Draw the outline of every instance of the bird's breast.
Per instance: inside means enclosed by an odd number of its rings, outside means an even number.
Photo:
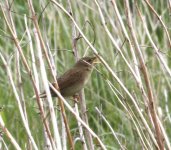
[[[58,82],[60,83],[59,86],[61,94],[65,97],[72,96],[79,92],[80,92],[81,89],[84,88],[85,84],[87,83],[91,75],[92,70],[86,70],[79,72],[72,75],[72,78],[70,75],[71,80],[68,80],[68,82]]]

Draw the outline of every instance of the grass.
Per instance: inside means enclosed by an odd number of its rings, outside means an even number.
[[[120,18],[123,23],[123,27],[121,25],[112,2],[104,1],[98,1],[97,5],[94,1],[83,1],[78,0],[69,2],[67,1],[61,1],[58,3],[68,11],[71,5],[72,15],[81,30],[97,51],[102,63],[96,66],[98,71],[94,70],[91,78],[88,84],[84,89],[89,127],[96,133],[107,149],[155,149],[156,146],[141,118],[138,110],[141,112],[155,139],[158,143],[160,150],[164,147],[170,149],[170,140],[171,134],[170,125],[171,121],[170,116],[170,110],[171,106],[170,101],[171,93],[170,74],[169,74],[171,63],[170,59],[171,55],[168,37],[170,37],[169,20],[170,9],[167,1],[150,1],[151,5],[146,2],[137,2],[137,8],[135,2],[130,1],[128,6],[122,1],[117,1],[116,5],[120,14]],[[0,2],[2,7],[0,13],[0,52],[7,62],[7,66],[5,66],[1,56],[0,63],[0,98],[1,116],[6,127],[22,149],[31,149],[33,146],[25,129],[17,101],[6,70],[9,66],[11,72],[13,81],[23,108],[26,112],[30,131],[38,149],[45,149],[45,125],[41,116],[41,111],[36,100],[31,98],[35,93],[31,79],[16,45],[4,19],[3,10],[9,21],[10,14],[15,26],[16,33],[23,53],[35,81],[39,81],[40,91],[45,89],[44,85],[42,81],[44,75],[41,74],[41,64],[38,53],[40,37],[36,38],[34,31],[40,28],[40,32],[47,49],[47,42],[52,56],[49,61],[53,60],[57,70],[58,77],[75,63],[75,57],[73,54],[77,48],[79,57],[96,53],[86,41],[83,37],[77,41],[76,49],[73,44],[74,31],[78,32],[69,16],[66,15],[64,11],[51,2],[45,7],[48,1],[34,1],[33,5],[38,19],[40,19],[38,28],[35,28],[32,18],[31,20],[32,15],[27,3],[19,0],[15,0],[11,5],[10,11],[7,9],[6,2]],[[53,141],[57,135],[54,129],[53,122],[57,121],[57,124],[61,140],[68,150],[70,146],[67,136],[63,136],[62,132],[64,128],[61,123],[62,117],[58,108],[60,108],[56,99],[53,99],[53,104],[56,120],[49,114],[49,101],[43,101],[45,114],[44,118],[47,122]],[[71,134],[74,139],[80,138],[79,133],[78,122],[65,105],[65,109]],[[3,126],[1,121],[0,125],[2,132],[2,148],[5,149],[5,143],[10,150],[16,148],[11,142]],[[150,120],[151,115],[158,116],[162,125],[159,128],[163,127],[167,135],[164,136],[164,141],[161,145],[159,141],[163,138],[163,132],[156,133],[159,122],[155,122],[155,117]],[[121,144],[119,144],[109,128],[102,118],[95,109],[96,106],[99,109],[107,120],[116,134]],[[54,81],[50,68],[42,48],[43,58],[49,81]],[[24,14],[27,18],[27,23],[32,40],[30,40],[26,31],[26,26],[24,20]],[[150,36],[158,49],[157,53],[144,27],[146,24]],[[75,144],[75,149],[85,148],[79,139]],[[164,23],[165,28],[149,6],[153,7]],[[34,63],[31,52],[30,42],[32,42],[35,59]],[[79,111],[79,116],[83,115],[81,107],[84,103],[78,103]],[[92,138],[96,149],[100,149],[96,138]],[[88,139],[86,135],[87,130],[83,127],[86,144],[89,145]],[[39,80],[36,80],[33,63],[36,66]],[[141,79],[140,82],[144,91],[144,95],[138,85],[137,79]],[[129,11],[131,14],[132,26],[127,17]],[[124,88],[112,73],[112,70],[123,84]],[[154,99],[150,100],[148,93],[152,92]],[[138,13],[138,8],[145,20],[141,22],[141,15]],[[140,52],[138,50],[134,37],[137,39]],[[67,100],[74,109],[74,102]],[[106,66],[103,60],[110,66],[111,72]],[[106,31],[105,26],[112,36],[112,39]],[[129,39],[125,35],[123,28],[124,27]],[[135,35],[131,33],[131,26],[134,31]],[[125,90],[125,89],[132,95],[132,99]],[[143,59],[145,66],[140,63]],[[146,82],[146,75],[150,79]],[[152,88],[147,88],[149,83]],[[142,57],[138,57],[141,51]],[[101,10],[103,16],[99,15]],[[169,35],[165,34],[167,29]],[[153,111],[152,104],[156,111]],[[102,20],[104,16],[105,24]],[[98,3],[101,8],[98,9]],[[132,75],[134,71],[136,76]],[[139,109],[135,107],[136,103]],[[50,143],[49,146],[54,148]],[[43,7],[46,10],[42,11]],[[160,59],[163,58],[163,63]],[[135,103],[131,100],[134,99]]]

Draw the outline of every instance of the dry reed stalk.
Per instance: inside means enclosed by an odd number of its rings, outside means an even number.
[[[45,117],[43,108],[41,104],[38,91],[36,85],[35,81],[33,77],[32,72],[25,57],[23,53],[23,51],[21,47],[15,31],[11,26],[6,16],[3,7],[2,9],[2,4],[1,6],[0,4],[3,15],[4,18],[8,28],[13,39],[14,43],[17,48],[17,49],[19,52],[20,56],[28,74],[28,76],[29,76],[33,86],[36,96],[37,103],[39,108],[40,112],[44,127],[45,127],[48,134],[48,136],[50,140],[52,145],[54,145],[53,142],[49,127],[47,124],[46,120],[44,120]]]
[[[50,61],[49,57],[47,53],[46,47],[43,40],[39,27],[38,22],[34,9],[32,2],[32,0],[28,0],[28,3],[30,10],[32,14],[32,19],[39,38],[42,49],[45,55],[47,61],[50,68],[51,74],[53,78],[54,82],[54,85],[57,90],[59,90],[58,84],[56,78],[55,74]],[[71,148],[74,150],[74,146],[72,138],[70,131],[69,125],[68,122],[66,115],[64,106],[62,101],[59,98],[59,104],[61,108],[61,112],[64,119],[65,126],[66,128],[67,134]],[[54,127],[55,131],[57,131],[55,123],[55,116],[54,118],[55,114],[54,113],[50,111],[51,113],[52,118],[53,116],[52,122],[53,120],[53,129]],[[58,144],[56,144],[60,147],[61,143],[60,143],[59,139],[57,135],[58,134],[57,132],[55,133],[56,137],[55,135],[56,139],[56,143],[58,140]],[[53,107],[52,103],[51,101],[48,95],[48,101],[51,107],[52,109]],[[46,90],[48,93],[48,90],[46,86]],[[43,82],[46,84],[48,83]]]
[[[3,131],[9,140],[16,149],[17,150],[23,150],[21,148],[15,139],[9,131],[5,126],[4,122],[0,114],[0,127]]]
[[[101,62],[112,76],[113,76],[120,85],[125,92],[127,94],[134,105],[136,110],[142,121],[149,134],[153,141],[156,146],[157,144],[156,139],[155,139],[153,134],[148,124],[141,111],[139,107],[136,103],[135,100],[128,90],[121,81],[110,67],[103,58],[99,55],[97,51],[94,47],[86,37],[74,19],[66,10],[66,9],[57,2],[53,0],[50,1],[53,3],[63,11],[73,22],[75,26],[79,32],[86,42],[90,47],[94,53],[99,59]],[[103,15],[99,6],[97,2],[96,3],[98,7],[98,11],[99,10],[102,22],[103,27],[104,25],[105,30],[107,33],[108,35],[109,33],[109,39],[110,37],[113,43],[114,41],[114,45],[119,49],[120,48],[116,45],[115,45],[116,43],[113,38],[111,34],[108,30],[105,23]]]

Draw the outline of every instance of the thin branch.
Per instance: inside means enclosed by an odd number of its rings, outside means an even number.
[[[18,144],[14,138],[5,126],[4,122],[0,114],[0,127],[8,138],[16,149],[17,150],[23,150],[21,148]]]
[[[32,143],[35,150],[38,150],[38,148],[31,134],[30,127],[29,129],[28,123],[24,115],[23,109],[22,108],[21,101],[17,92],[14,82],[12,78],[12,75],[9,67],[6,61],[0,52],[0,56],[3,62],[4,66],[5,66],[7,71],[7,75],[11,84],[13,91],[17,101],[20,113],[22,120],[23,123],[27,133]]]
[[[104,121],[107,125],[111,131],[114,137],[118,143],[121,149],[124,150],[126,149],[122,146],[122,145],[117,136],[115,132],[110,124],[102,113],[103,112],[99,112],[101,111],[96,107],[95,108],[96,110],[100,116]]]
[[[19,41],[16,34],[14,32],[11,27],[9,23],[2,7],[2,5],[0,5],[1,6],[1,10],[2,10],[5,21],[9,30],[11,34],[15,45],[16,45],[17,49],[19,52],[25,68],[26,68],[26,70],[32,82],[32,83],[36,96],[37,103],[39,107],[40,112],[42,119],[43,120],[44,120],[45,116],[44,118],[44,111],[41,105],[41,103],[38,92],[33,76],[30,68],[25,57],[23,53],[23,51],[19,43]],[[45,126],[47,132],[52,145],[53,145],[53,142],[49,127],[48,126],[46,121],[43,121],[44,126]]]
[[[47,61],[50,68],[51,74],[53,78],[54,82],[54,86],[58,91],[59,89],[59,85],[58,87],[57,78],[56,80],[54,69],[53,69],[49,58],[48,55],[45,44],[43,40],[43,38],[40,31],[37,18],[36,16],[32,2],[32,0],[27,0],[28,2],[29,7],[32,14],[32,19],[37,33],[39,38],[40,42],[43,52],[45,55]],[[68,137],[70,145],[71,145],[72,149],[74,149],[74,147],[72,137],[71,135],[69,126],[65,111],[65,109],[62,101],[59,98],[59,104],[61,108],[61,112],[64,119],[64,121]],[[58,142],[57,146],[61,147],[60,139],[58,138],[57,137],[57,133],[55,133],[56,141],[58,141]],[[55,123],[54,121],[53,124],[53,128],[57,131],[55,128],[56,128]],[[51,103],[49,99],[48,97],[49,104],[50,103]],[[53,109],[53,106],[52,107]]]
[[[141,111],[135,102],[135,100],[128,90],[117,76],[111,68],[106,62],[98,53],[97,51],[89,41],[81,30],[78,25],[75,21],[73,17],[66,11],[66,9],[57,2],[55,0],[51,0],[51,2],[55,4],[58,7],[70,18],[71,18],[71,19],[78,30],[86,42],[90,47],[94,53],[99,59],[101,62],[109,72],[112,76],[112,77],[116,79],[116,81],[120,84],[121,88],[125,91],[130,98],[130,99],[133,103],[136,109],[136,110],[140,117],[144,125],[153,141],[157,146],[157,144],[156,139],[155,139],[153,134],[148,124]],[[103,26],[106,26],[105,23],[101,10],[98,4],[98,8],[100,12],[100,14],[103,19],[102,19],[103,21],[102,22]],[[107,28],[108,27],[104,28],[107,29]]]
[[[68,103],[63,97],[60,93],[59,90],[58,92],[50,82],[49,84],[52,89],[63,102],[65,105],[69,110],[81,124],[90,132],[93,137],[97,139],[98,142],[103,150],[107,150],[105,146],[100,139],[92,130],[92,129],[89,128],[89,127],[78,115],[72,108]]]
[[[159,15],[152,5],[151,5],[149,0],[145,0],[146,4],[148,5],[150,9],[155,15],[158,19],[162,25],[166,33],[169,43],[170,49],[171,47],[171,41],[169,33],[166,26],[161,17],[160,15],[159,17]]]
[[[80,122],[77,119],[78,129],[79,127],[80,139],[84,150],[87,150],[89,146],[89,149],[94,150],[93,142],[91,134],[86,130],[85,131],[85,137],[84,135],[83,128]],[[72,44],[73,52],[75,57],[75,61],[78,61],[79,57],[77,46],[77,44],[78,40],[82,37],[81,36],[79,32],[77,37],[77,35],[76,28],[74,24],[71,19],[72,33]],[[79,94],[80,98],[80,100],[77,99],[79,98],[75,98],[75,110],[79,117],[79,113],[77,101],[80,101],[80,106],[81,112],[82,112],[86,111],[83,108],[87,109],[86,108],[85,97],[84,93],[84,89],[83,88]],[[71,4],[71,0],[68,0],[69,13],[70,13],[74,18],[72,9]],[[82,113],[81,115],[83,120],[88,126],[88,119],[85,120],[85,117],[82,116]],[[87,139],[87,144],[85,139],[85,138]],[[87,117],[87,114],[84,115]]]
[[[156,130],[157,137],[160,148],[160,149],[164,149],[163,137],[164,139],[165,137],[166,143],[169,149],[171,149],[170,143],[166,135],[167,134],[163,134],[166,132],[163,133],[161,129],[161,128],[164,129],[163,126],[161,127],[162,124],[158,118],[158,114],[157,116],[154,100],[152,94],[152,90],[150,86],[150,83],[149,78],[146,71],[148,70],[144,69],[147,67],[144,65],[145,68],[143,69],[142,67],[143,71],[145,80],[147,87],[148,92],[149,90],[149,109],[150,109],[153,120]],[[171,74],[171,72],[169,68],[166,64],[164,60],[158,52],[158,50],[151,37],[148,30],[146,25],[145,22],[144,18],[143,18],[141,13],[137,5],[136,5],[138,12],[138,13],[143,24],[144,28],[151,43],[154,49],[158,55],[161,61],[161,63],[165,66],[165,70],[167,67],[170,75],[171,75],[170,72]]]

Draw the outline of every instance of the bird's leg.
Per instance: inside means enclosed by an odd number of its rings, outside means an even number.
[[[73,95],[74,102],[77,103],[79,102],[80,98],[78,93],[77,93]]]

